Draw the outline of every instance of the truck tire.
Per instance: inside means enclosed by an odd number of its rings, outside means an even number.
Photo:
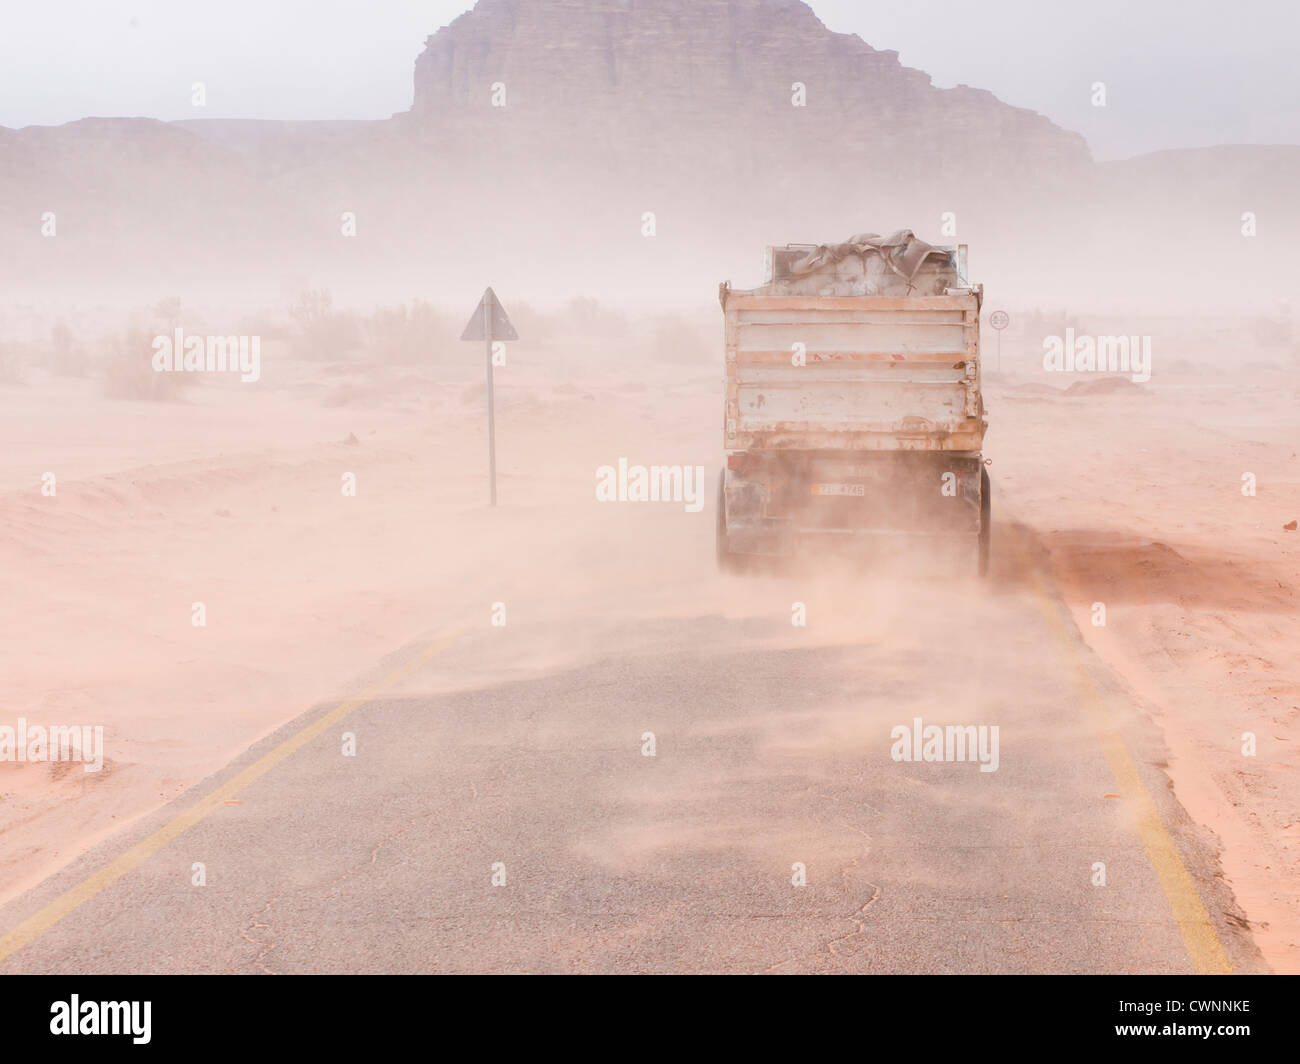
[[[735,572],[738,568],[737,558],[730,551],[727,531],[726,516],[725,485],[725,470],[719,476],[717,499],[716,538],[716,554],[718,569],[725,573]]]
[[[986,468],[982,468],[981,475],[980,527],[978,549],[978,570],[980,578],[988,575],[991,540],[991,482]]]

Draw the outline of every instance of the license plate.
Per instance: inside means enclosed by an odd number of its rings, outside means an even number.
[[[816,496],[836,496],[865,497],[865,486],[852,484],[821,483],[812,485],[812,494]]]

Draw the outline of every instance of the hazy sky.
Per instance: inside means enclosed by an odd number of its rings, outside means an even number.
[[[843,0],[812,0],[811,5],[832,30],[856,33],[876,48],[897,50],[904,64],[927,71],[942,88],[963,83],[990,90],[1004,101],[1044,113],[1062,126],[1085,134],[1098,158],[1115,158],[1163,148],[1229,143],[1300,143],[1300,0]],[[237,118],[381,118],[410,107],[412,64],[426,37],[471,5],[467,0],[220,0],[0,0],[0,125],[58,124],[88,115]],[[192,82],[206,82],[209,106],[199,111],[189,104]],[[1107,84],[1108,107],[1091,106],[1091,85],[1099,80]]]

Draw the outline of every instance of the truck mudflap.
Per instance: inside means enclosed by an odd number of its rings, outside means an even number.
[[[794,554],[802,542],[823,538],[903,537],[974,542],[984,531],[987,482],[979,454],[911,453],[873,454],[814,454],[787,453],[732,455],[724,474],[720,494],[720,523],[725,522],[726,546],[731,554],[779,556]]]

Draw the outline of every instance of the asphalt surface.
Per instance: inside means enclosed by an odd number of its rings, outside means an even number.
[[[1211,840],[1187,821],[1162,772],[1160,739],[1076,635],[1064,646],[1048,616],[1058,605],[1027,580],[1005,577],[955,603],[941,581],[920,585],[879,636],[800,646],[786,615],[596,620],[572,637],[590,639],[590,659],[543,674],[498,681],[528,631],[455,633],[418,667],[419,643],[377,666],[375,678],[407,663],[401,695],[379,694],[275,764],[181,833],[175,820],[338,705],[320,705],[151,818],[107,842],[0,912],[0,934],[26,928],[32,937],[0,962],[6,973],[760,972],[1195,972],[1197,961],[1139,833],[1134,794],[1122,794],[1066,657],[1086,671],[1121,737],[1235,970],[1262,969],[1216,866]],[[927,724],[998,724],[999,769],[985,774],[975,763],[905,763],[891,759],[891,729],[920,717]],[[101,870],[171,824],[175,835],[114,878]],[[448,671],[471,663],[478,679],[448,692]],[[342,755],[343,733],[356,735],[356,757]],[[806,887],[791,884],[796,861],[806,868]],[[1093,885],[1095,862],[1105,862],[1106,886]],[[207,885],[193,885],[194,863],[203,863]],[[654,733],[655,757],[644,756],[645,733]]]

